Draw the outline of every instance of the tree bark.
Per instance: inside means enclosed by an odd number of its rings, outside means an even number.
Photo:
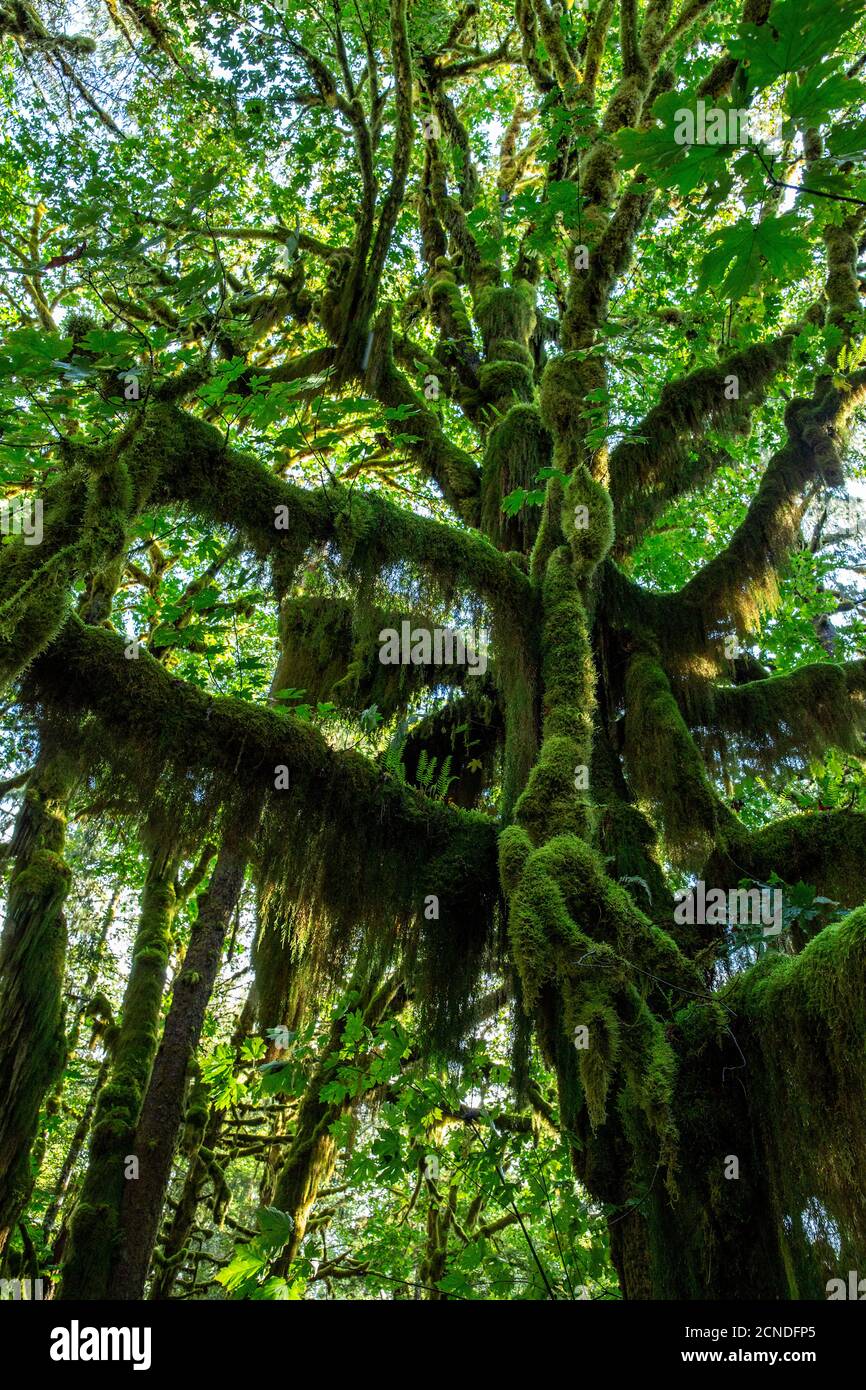
[[[112,1279],[112,1297],[126,1301],[143,1298],[181,1122],[189,1067],[200,1039],[203,1022],[221,960],[225,936],[243,884],[247,856],[236,825],[226,833],[207,891],[199,897],[199,916],[194,927],[182,971],[177,980],[160,1045],[141,1112],[133,1146],[140,1163],[140,1176],[126,1183],[122,1201],[120,1248]],[[252,820],[247,809],[247,827]]]
[[[10,885],[6,921],[0,949],[0,1015],[4,1025],[0,1041],[0,1254],[30,1194],[33,1183],[30,1158],[42,1102],[63,1068],[66,1052],[64,1025],[64,977],[67,937],[63,905],[69,889],[70,872],[62,856],[65,838],[64,806],[73,785],[74,768],[66,755],[45,747],[27,787],[12,841],[16,859]]]
[[[136,1153],[133,1138],[156,1050],[177,899],[174,884],[178,865],[173,851],[160,844],[158,834],[152,849],[132,956],[132,963],[124,997],[122,1018],[107,1085],[98,1094],[87,1171],[70,1223],[70,1239],[62,1276],[61,1299],[99,1299],[111,1297],[111,1269],[117,1242],[127,1160]]]

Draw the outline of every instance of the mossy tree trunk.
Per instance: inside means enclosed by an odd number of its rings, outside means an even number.
[[[201,830],[200,804],[265,808],[256,853],[262,916],[298,916],[303,997],[366,949],[404,976],[420,1033],[455,1052],[486,967],[516,982],[522,1039],[529,1023],[557,1086],[577,1178],[605,1211],[625,1298],[818,1297],[832,1259],[864,1259],[866,920],[862,909],[719,984],[727,949],[720,930],[675,921],[672,886],[686,874],[734,882],[742,872],[838,884],[861,899],[864,814],[800,817],[754,832],[723,794],[719,758],[762,769],[836,748],[861,753],[866,664],[818,663],[776,678],[727,653],[779,608],[810,499],[841,486],[848,433],[866,401],[866,373],[858,357],[866,212],[857,196],[824,190],[834,218],[809,230],[814,300],[785,318],[776,289],[762,301],[773,331],[740,312],[739,336],[684,335],[663,370],[656,362],[648,411],[615,416],[613,399],[635,366],[618,356],[632,263],[642,236],[661,241],[687,208],[647,157],[628,164],[629,151],[661,137],[659,112],[682,74],[690,103],[751,95],[739,29],[714,58],[708,5],[602,0],[581,22],[581,39],[545,0],[518,0],[516,41],[545,135],[516,154],[518,111],[486,188],[453,89],[467,75],[517,63],[517,48],[468,56],[459,41],[472,7],[429,54],[404,0],[389,0],[384,39],[392,81],[381,86],[372,39],[338,31],[337,69],[292,37],[300,96],[357,158],[351,246],[298,232],[317,288],[308,294],[298,267],[235,301],[226,319],[164,308],[165,265],[137,319],[202,352],[183,372],[173,357],[124,427],[79,450],[69,438],[46,486],[46,540],[38,555],[15,543],[0,551],[1,674],[18,680],[25,705],[60,707],[88,733],[91,763],[104,784],[116,769],[141,824],[158,800],[161,775]],[[282,671],[306,670],[315,693],[363,731],[379,698],[394,725],[442,686],[437,671],[384,681],[371,636],[378,613],[413,608],[490,616],[500,735],[474,810],[444,803],[304,721],[257,702],[211,695],[148,654],[132,662],[108,619],[134,527],[153,509],[231,534],[236,553],[270,559],[284,645]],[[91,1153],[64,1272],[64,1298],[143,1295],[202,1027],[248,857],[239,824],[227,828],[158,1040],[176,877],[167,849],[152,862],[111,1074],[97,1104]],[[0,1056],[11,1105],[0,1116],[0,1244],[22,1201],[36,1116],[62,1055],[62,787],[38,791],[47,763],[27,790],[1,960],[12,1042]],[[356,456],[325,487],[292,483],[268,424],[250,452],[222,431],[199,388],[219,389],[220,355],[232,364],[235,403],[273,386],[275,398],[376,401],[392,445],[461,525],[391,502],[382,487],[354,488]],[[667,508],[711,483],[768,405],[754,442],[763,464],[726,542],[674,592],[636,579],[635,555]],[[319,1069],[303,1099],[273,1199],[294,1224],[276,1268],[288,1272],[336,1153]],[[426,318],[422,344],[392,290],[421,246],[414,307]],[[264,228],[207,225],[211,240],[290,244],[286,225]],[[447,409],[434,409],[413,383],[419,361],[451,393]],[[436,1283],[448,1244],[432,1215],[427,1275]],[[780,207],[758,173],[754,237]],[[232,283],[216,253],[185,279]],[[540,193],[506,226],[522,172]],[[502,502],[543,482],[541,513]],[[207,239],[187,212],[172,251]],[[743,24],[764,26],[771,0],[745,0]],[[739,218],[744,195],[733,177],[718,206]],[[80,584],[88,586],[87,627],[68,608]],[[822,135],[805,131],[811,167],[821,165]],[[415,136],[418,101],[430,121],[421,151]],[[326,593],[305,594],[304,564]],[[138,1158],[139,1177],[123,1178],[124,1156]],[[676,288],[692,296],[692,266]]]
[[[63,857],[66,827],[65,808],[76,778],[75,765],[68,755],[46,742],[26,787],[11,846],[14,857],[3,936],[0,942],[0,1016],[4,1020],[0,1041],[0,1254],[30,1194],[33,1180],[30,1153],[36,1135],[40,1107],[61,1073],[66,1058],[64,984],[67,940],[63,906],[70,885],[70,871]]]
[[[164,1030],[131,1144],[140,1164],[138,1179],[124,1184],[120,1221],[120,1232],[111,1282],[113,1296],[122,1299],[142,1299],[183,1117],[185,1094],[206,1011],[221,960],[225,938],[243,886],[248,851],[246,838],[254,834],[259,808],[248,804],[239,820],[227,827],[206,891],[198,897],[198,910],[181,972],[176,979]]]
[[[112,1268],[118,1244],[121,1203],[125,1185],[132,1180],[129,1160],[135,1158],[134,1134],[157,1049],[164,991],[172,942],[172,930],[178,903],[176,886],[178,863],[175,848],[162,842],[166,829],[155,824],[150,828],[154,841],[143,891],[129,975],[107,1083],[99,1093],[91,1138],[88,1166],[70,1224],[70,1237],[62,1270],[61,1299],[112,1298]]]

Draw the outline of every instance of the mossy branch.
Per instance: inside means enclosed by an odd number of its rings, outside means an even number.
[[[699,468],[690,461],[689,442],[698,440],[710,425],[740,431],[747,427],[752,410],[764,400],[769,384],[788,362],[799,327],[795,326],[769,342],[757,344],[729,356],[717,366],[702,367],[664,386],[658,402],[634,428],[635,439],[625,438],[612,452],[609,459],[610,487],[617,519],[617,545],[619,553],[636,543],[669,502],[705,480],[726,456],[703,449]],[[726,378],[737,378],[739,397],[735,400],[726,399]]]
[[[735,745],[738,761],[763,771],[785,773],[834,746],[851,753],[862,751],[861,735],[866,727],[866,659],[843,664],[821,663],[806,665],[791,673],[729,687],[690,680],[681,695],[686,719],[707,751],[724,763],[728,743]]]

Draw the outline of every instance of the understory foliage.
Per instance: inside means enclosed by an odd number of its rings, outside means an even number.
[[[861,0],[329,0],[325,3],[39,0],[0,6],[0,507],[1,864],[7,901],[0,953],[0,1275],[50,1279],[54,1299],[816,1299],[866,1260],[866,850],[863,416],[866,411],[866,14]],[[683,894],[698,883],[735,903],[753,889],[780,904],[777,924],[683,911]]]

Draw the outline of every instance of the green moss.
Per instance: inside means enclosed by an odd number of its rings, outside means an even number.
[[[540,400],[542,420],[572,467],[581,462],[589,462],[582,455],[587,429],[587,421],[584,413],[588,407],[588,392],[605,388],[604,368],[598,359],[567,352],[547,362],[541,381]]]
[[[566,735],[579,741],[579,762],[589,765],[592,733],[592,718],[595,705],[595,670],[590,644],[585,610],[576,576],[567,550],[561,547],[552,556],[547,567],[543,588],[544,628],[542,639],[542,666],[544,729],[545,738],[550,735]]]
[[[866,726],[866,661],[855,661],[843,666],[829,662],[804,666],[791,673],[729,687],[691,680],[684,691],[685,713],[705,749],[724,767],[730,753],[735,753],[738,761],[768,775],[775,771],[786,778],[832,745],[852,754],[860,751],[862,734]]]
[[[506,409],[515,398],[526,402],[531,400],[533,395],[532,371],[519,362],[497,359],[482,366],[479,373],[479,387],[486,401],[500,410]]]
[[[518,885],[533,847],[532,842],[526,832],[519,825],[513,824],[502,831],[499,840],[499,860],[500,876],[503,892],[507,895],[512,894]]]
[[[764,1149],[780,1226],[780,1239],[789,1244],[798,1279],[820,1283],[838,1270],[820,1268],[821,1247],[816,1241],[797,1243],[797,1231],[811,1210],[818,1225],[835,1227],[833,1260],[840,1272],[854,1267],[866,1244],[866,1197],[859,1179],[866,1142],[866,1114],[862,1102],[866,1081],[866,1054],[863,1047],[866,1016],[866,911],[862,908],[820,932],[797,957],[770,954],[721,993],[721,1001],[735,1012],[734,1028],[750,1068],[750,1109]]]
[[[582,747],[575,739],[565,736],[552,736],[545,739],[525,790],[515,805],[515,817],[537,845],[552,833],[572,832],[578,835],[588,833],[589,807],[583,798],[584,794],[576,789],[576,770],[581,763]]]
[[[412,993],[421,1051],[449,1057],[457,1056],[467,1033],[467,1020],[485,985],[485,971],[491,970],[499,917],[499,895],[497,889],[497,844],[493,826],[469,822],[452,839],[443,852],[428,864],[419,883],[424,895],[418,906],[416,939],[405,953],[404,977]],[[438,916],[429,920],[422,909],[429,894],[437,900]]]
[[[491,431],[486,448],[482,474],[481,522],[485,533],[499,548],[529,553],[537,533],[540,516],[536,507],[526,505],[514,516],[507,516],[502,509],[502,499],[519,488],[529,491],[539,488],[538,473],[550,465],[552,448],[550,436],[541,423],[537,409],[531,404],[514,404]]]
[[[797,335],[792,331],[781,334],[774,342],[757,344],[733,354],[718,365],[703,367],[663,387],[659,400],[635,430],[636,439],[626,438],[613,451],[610,458],[610,486],[617,517],[617,536],[621,552],[635,542],[672,499],[703,484],[727,456],[708,447],[703,437],[709,426],[723,433],[743,433],[756,406],[762,403],[773,379],[787,364]],[[737,400],[728,400],[725,387],[728,376],[735,376],[741,386]],[[695,459],[691,445],[700,446]]]
[[[347,710],[359,711],[376,705],[385,720],[404,711],[419,691],[430,685],[464,685],[468,688],[485,679],[476,675],[467,681],[467,667],[456,663],[435,666],[419,664],[384,664],[380,659],[379,633],[385,628],[400,632],[402,623],[407,620],[414,630],[451,626],[445,619],[440,624],[428,614],[408,609],[396,610],[361,601],[353,603],[337,595],[284,598],[280,612],[280,659],[273,683],[275,690],[290,688],[303,690],[306,702],[330,701]]]
[[[626,681],[625,752],[628,775],[639,796],[656,806],[664,829],[667,852],[677,863],[699,865],[717,838],[737,834],[738,822],[714,791],[700,755],[682,717],[667,679],[657,661],[649,654],[638,654],[630,661]]]
[[[17,676],[48,643],[61,627],[69,607],[69,587],[76,570],[83,509],[81,499],[86,487],[86,472],[83,467],[74,467],[45,489],[43,500],[43,539],[39,545],[25,545],[23,537],[13,537],[0,548],[0,686]]]
[[[550,856],[543,849],[534,851],[527,859],[517,887],[510,896],[508,930],[511,949],[521,983],[524,1007],[530,1012],[538,1000],[542,986],[555,978],[562,947],[577,945],[580,940],[579,933],[568,913],[564,893],[550,872]],[[584,940],[583,945],[589,947],[590,943]]]
[[[604,997],[590,997],[577,1010],[577,1023],[588,1030],[588,1047],[578,1049],[579,1071],[591,1126],[594,1131],[605,1121],[607,1113],[607,1099],[620,1049],[620,1024],[617,1016]]]
[[[503,340],[509,343],[528,344],[536,322],[536,290],[528,281],[517,279],[512,287],[488,285],[475,296],[475,317],[481,329],[488,358],[495,361],[498,357],[498,343]]]
[[[608,553],[614,538],[613,513],[611,499],[607,489],[594,480],[585,466],[581,464],[572,474],[566,489],[563,511],[563,528],[572,550],[576,577],[580,580],[588,579]]]
[[[531,351],[523,343],[506,339],[499,339],[496,345],[496,362],[508,362],[521,365],[527,369],[530,373],[534,372],[534,359]]]
[[[744,876],[766,883],[774,871],[786,883],[803,882],[813,886],[823,895],[849,906],[857,902],[863,891],[863,865],[866,860],[866,816],[855,811],[840,810],[831,812],[815,812],[783,818],[750,834],[742,832],[725,847],[715,848],[703,871],[704,880],[725,888],[735,887]]]
[[[443,329],[446,336],[467,344],[472,344],[472,329],[460,289],[452,269],[440,268],[432,275],[427,288],[428,300],[431,310]]]
[[[496,658],[496,677],[502,698],[505,722],[505,737],[500,808],[501,819],[506,823],[512,816],[517,798],[524,789],[535,759],[538,745],[539,721],[538,701],[537,608],[534,603],[524,622],[518,627],[506,620],[494,618],[492,637]]]

